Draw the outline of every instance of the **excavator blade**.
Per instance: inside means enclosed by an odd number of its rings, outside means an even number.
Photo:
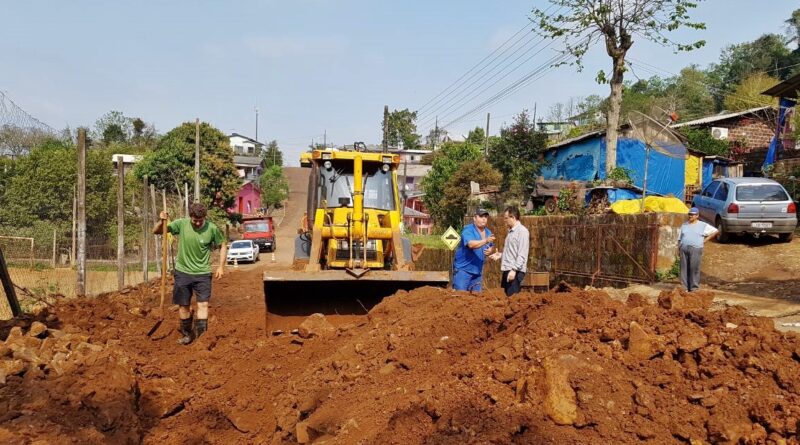
[[[318,312],[329,313],[364,313],[383,298],[393,294],[400,290],[410,290],[425,286],[446,287],[449,282],[448,273],[435,271],[403,271],[369,270],[359,276],[351,271],[341,270],[323,270],[317,272],[293,271],[270,271],[264,273],[264,297],[269,311],[280,314],[297,314]]]

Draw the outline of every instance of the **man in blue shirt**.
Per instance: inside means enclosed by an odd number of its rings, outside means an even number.
[[[481,291],[482,271],[485,257],[493,253],[493,243],[495,238],[486,226],[488,221],[489,212],[482,208],[477,208],[472,223],[464,227],[461,234],[461,241],[455,254],[454,262],[453,289],[458,290]]]
[[[699,289],[700,285],[700,273],[703,247],[706,242],[714,238],[718,233],[717,229],[710,225],[699,220],[699,211],[696,207],[692,207],[689,211],[688,216],[688,222],[684,223],[680,229],[679,242],[680,266],[681,266],[680,275],[682,285],[690,292]]]

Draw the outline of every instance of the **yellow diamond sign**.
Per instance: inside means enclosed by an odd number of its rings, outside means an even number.
[[[461,240],[459,233],[451,226],[444,232],[444,233],[441,237],[441,239],[446,246],[451,250],[453,250],[457,247]]]

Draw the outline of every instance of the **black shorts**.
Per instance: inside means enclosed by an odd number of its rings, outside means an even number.
[[[173,303],[182,306],[189,306],[191,303],[192,293],[194,292],[197,302],[208,302],[211,295],[211,285],[212,279],[211,274],[199,275],[192,275],[176,271],[174,271]]]

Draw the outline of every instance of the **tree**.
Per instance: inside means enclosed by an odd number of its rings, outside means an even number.
[[[550,16],[543,10],[535,8],[532,13],[539,20],[540,33],[549,38],[564,38],[568,54],[575,56],[575,62],[580,70],[583,57],[598,36],[604,39],[606,51],[612,60],[606,141],[606,172],[610,173],[616,165],[616,151],[625,67],[625,58],[634,41],[633,36],[638,35],[678,50],[690,50],[703,46],[706,42],[702,40],[689,44],[680,44],[669,39],[665,34],[681,27],[704,29],[704,24],[689,21],[688,11],[696,6],[693,0],[549,0],[560,10],[566,7],[567,13]],[[596,78],[600,82],[606,82],[606,74],[601,70]]]
[[[190,184],[190,191],[194,182],[195,122],[186,122],[170,131],[161,138],[153,151],[146,153],[141,162],[137,163],[133,173],[140,179],[147,174],[150,181],[155,187],[173,192],[179,195],[183,192],[184,183]],[[200,127],[200,175],[201,201],[210,208],[226,209],[232,206],[241,185],[239,177],[233,162],[233,153],[230,147],[228,137],[209,123],[201,122]]]
[[[779,80],[775,78],[762,73],[756,73],[744,79],[741,84],[736,86],[733,92],[725,96],[724,101],[726,110],[733,112],[740,111],[762,106],[777,106],[777,98],[762,95],[761,93],[780,82]]]
[[[31,150],[30,154],[15,161],[13,176],[8,179],[0,208],[0,224],[18,227],[27,227],[35,221],[49,221],[67,224],[72,218],[72,199],[74,187],[76,183],[76,150],[73,144],[51,139]],[[105,234],[113,215],[116,201],[114,187],[115,182],[110,151],[100,149],[88,151],[86,163],[86,194],[87,230],[96,235]]]
[[[125,142],[130,139],[133,129],[132,120],[124,116],[123,112],[117,111],[110,111],[97,120],[95,124],[95,136],[100,139],[107,145],[113,142]]]
[[[483,159],[464,161],[444,185],[443,198],[441,204],[441,220],[437,219],[443,227],[452,226],[461,228],[471,196],[471,189],[470,185],[471,181],[479,182],[482,187],[499,185],[502,175]]]
[[[792,13],[789,19],[784,22],[787,24],[787,29],[789,37],[789,43],[793,42],[797,45],[797,49],[800,50],[800,9],[795,9]]]
[[[727,157],[730,152],[730,141],[724,140],[714,138],[709,128],[700,128],[682,127],[679,131],[687,138],[687,145],[690,149],[699,151],[708,155],[713,155]]]
[[[383,122],[381,129],[386,130],[388,145],[396,147],[402,145],[405,150],[413,149],[417,149],[419,146],[420,135],[416,134],[417,129],[415,121],[417,117],[417,111],[412,112],[406,108],[402,110],[395,110],[388,114],[388,131],[385,127]]]
[[[443,201],[447,184],[450,179],[463,163],[480,159],[482,155],[481,146],[475,144],[446,142],[442,144],[441,148],[432,154],[433,158],[431,170],[422,180],[422,188],[425,193],[423,200],[433,219],[440,228],[445,227],[452,213],[444,206]],[[476,178],[472,179],[480,183],[482,178]]]
[[[502,174],[501,191],[505,192],[512,191],[517,197],[525,199],[533,189],[535,184],[535,176],[540,166],[538,159],[540,154],[546,147],[547,138],[545,134],[537,132],[533,123],[528,116],[527,111],[523,110],[515,119],[514,123],[509,127],[501,128],[499,140],[490,146],[488,159],[492,166]]]
[[[283,166],[283,154],[278,145],[276,140],[271,140],[267,145],[262,151],[261,156],[264,162],[266,168],[268,168],[274,165]]]
[[[10,155],[13,159],[26,154],[34,147],[41,144],[53,136],[40,129],[34,127],[26,128],[8,124],[4,124],[0,129],[0,155]]]
[[[262,174],[259,178],[259,183],[261,191],[261,204],[268,209],[269,214],[275,209],[281,207],[284,201],[288,198],[289,188],[288,182],[280,165],[275,164],[264,170]]]
[[[479,127],[475,127],[475,129],[471,130],[468,134],[467,139],[466,137],[466,142],[477,145],[484,145],[486,136],[483,128]]]

